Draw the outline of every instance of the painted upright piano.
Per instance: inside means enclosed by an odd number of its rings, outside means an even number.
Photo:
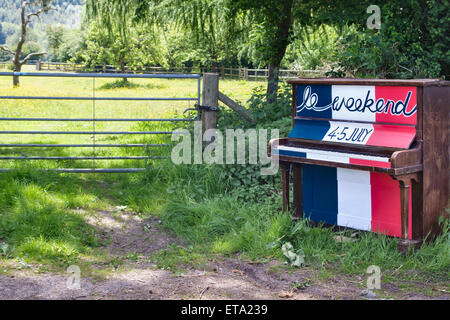
[[[289,81],[293,89],[293,102],[292,106],[293,128],[287,137],[270,141],[269,151],[273,161],[279,161],[282,172],[283,188],[283,210],[290,209],[289,193],[291,180],[293,184],[293,219],[305,217],[318,222],[345,227],[382,233],[401,238],[399,249],[404,252],[410,245],[418,247],[426,236],[432,237],[439,232],[439,216],[445,216],[449,198],[449,138],[450,82],[431,79],[419,80],[343,79],[297,79]]]

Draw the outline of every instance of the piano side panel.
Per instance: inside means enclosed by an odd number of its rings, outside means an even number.
[[[429,231],[432,235],[436,235],[441,231],[438,224],[440,216],[450,217],[444,210],[450,207],[449,201],[450,165],[449,167],[450,149],[449,133],[450,105],[450,86],[431,86],[423,88],[423,201],[422,205],[423,211],[423,236],[425,237]]]

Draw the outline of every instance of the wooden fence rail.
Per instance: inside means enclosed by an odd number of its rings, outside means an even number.
[[[248,81],[249,80],[254,80],[267,79],[268,75],[268,69],[233,68],[231,67],[220,67],[213,69],[199,68],[199,67],[176,69],[171,68],[167,69],[162,67],[146,67],[139,69],[137,69],[126,66],[124,71],[127,73],[168,73],[172,74],[181,73],[218,73],[220,78],[230,78]],[[41,62],[36,64],[36,70],[56,71],[77,72],[86,72],[91,71],[95,72],[116,73],[122,73],[122,71],[111,65],[107,65],[97,66],[93,68],[88,68],[82,64],[51,62]],[[279,74],[280,78],[286,79],[300,77],[320,77],[324,76],[324,71],[316,70],[288,70],[280,69]]]

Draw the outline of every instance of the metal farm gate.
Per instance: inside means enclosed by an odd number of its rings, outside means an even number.
[[[159,159],[168,157],[147,155],[143,156],[107,156],[97,155],[99,148],[142,148],[147,149],[155,147],[168,147],[170,144],[162,143],[157,144],[147,143],[96,143],[96,136],[111,136],[116,139],[115,135],[169,135],[177,132],[171,131],[118,131],[114,130],[102,131],[96,130],[96,123],[137,122],[147,123],[154,122],[181,122],[194,121],[192,117],[172,118],[118,118],[113,116],[103,117],[96,117],[96,102],[101,101],[131,102],[146,101],[189,101],[193,101],[199,106],[201,94],[200,88],[201,74],[113,74],[91,73],[50,73],[0,72],[0,77],[10,77],[14,76],[27,77],[92,78],[92,96],[46,96],[32,95],[28,96],[6,95],[0,95],[0,101],[4,102],[10,100],[24,101],[49,100],[68,100],[81,103],[81,101],[92,101],[92,116],[79,118],[61,117],[20,117],[10,116],[6,117],[1,113],[5,110],[4,103],[0,103],[0,160],[20,160],[24,161],[35,160],[92,160],[92,168],[53,168],[49,170],[77,173],[100,172],[106,173],[119,172],[133,172],[145,170],[145,167],[135,168],[96,168],[96,160],[140,160]],[[197,79],[196,92],[189,97],[124,97],[96,96],[96,80],[102,78],[151,79]],[[4,130],[6,122],[33,123],[32,128],[36,129],[40,124],[52,122],[67,123],[92,123],[92,130],[87,131],[33,130]],[[20,143],[3,138],[12,135],[34,135],[46,137],[53,135],[88,135],[92,142],[88,143],[42,143],[38,140],[31,143],[23,143],[21,138]],[[46,156],[44,151],[48,148],[92,148],[92,155],[86,156],[75,156],[71,155],[57,156]],[[27,156],[19,151],[20,155],[10,155],[10,150],[26,150],[29,148],[42,150],[44,154],[35,156]],[[4,168],[0,163],[0,171],[8,171],[12,168]],[[173,94],[177,95],[177,88],[173,88]],[[187,110],[192,110],[189,104]]]

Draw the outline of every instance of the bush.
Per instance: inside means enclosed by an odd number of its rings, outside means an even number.
[[[280,179],[279,175],[261,175],[261,169],[268,165],[256,164],[249,164],[249,151],[248,138],[246,137],[245,165],[229,164],[221,165],[221,169],[226,173],[230,180],[229,182],[235,195],[240,199],[246,201],[259,202],[266,197],[272,196],[275,190],[279,190]],[[248,110],[256,121],[256,125],[256,129],[280,129],[280,137],[286,136],[292,128],[291,107],[292,106],[291,99],[292,95],[291,90],[291,86],[283,82],[279,86],[277,103],[273,104],[267,102],[265,89],[261,86],[254,89],[251,98],[247,101]],[[241,118],[237,113],[229,109],[222,109],[219,115],[219,127],[222,130],[229,128],[235,129],[240,128],[245,130],[255,126]],[[267,140],[267,145],[272,135],[269,130]],[[237,154],[237,150],[235,150],[235,155]]]
[[[277,128],[272,125],[281,119],[288,117],[291,118],[292,94],[291,86],[284,82],[280,82],[278,90],[278,95],[277,102],[273,104],[267,102],[266,89],[262,86],[257,87],[254,89],[250,98],[247,102],[247,110],[251,113],[257,124],[257,127],[269,128]],[[219,128],[247,128],[255,126],[255,125],[248,122],[235,112],[228,108],[222,108],[219,114],[218,122]],[[282,132],[288,132],[287,129]]]
[[[358,77],[394,78],[435,78],[440,77],[448,79],[450,75],[450,53],[448,49],[450,45],[450,17],[448,13],[450,6],[450,1],[422,1],[418,0],[406,1],[397,0],[388,2],[381,7],[382,16],[381,29],[377,31],[366,29],[358,30],[353,27],[338,41],[338,49],[334,56],[337,66],[330,71],[328,75],[337,76],[343,76],[348,75]]]

